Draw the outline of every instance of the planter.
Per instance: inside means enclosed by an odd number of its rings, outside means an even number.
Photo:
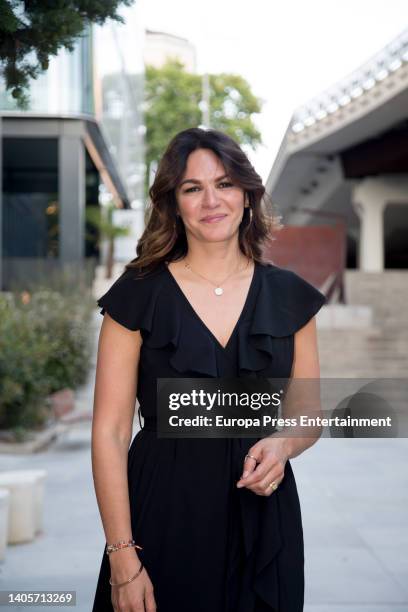
[[[0,488],[4,488],[8,490],[10,494],[10,506],[7,541],[11,544],[21,543],[30,541],[34,539],[36,531],[37,516],[36,505],[37,495],[36,491],[37,481],[37,477],[33,472],[21,470],[13,472],[4,472],[0,473]]]
[[[47,397],[51,410],[51,414],[57,419],[73,410],[75,406],[75,395],[73,390],[69,388],[66,388],[53,393]]]
[[[7,476],[8,479],[20,478],[21,473],[28,478],[33,478],[35,481],[35,498],[34,503],[35,525],[35,534],[43,531],[44,496],[45,492],[45,480],[48,472],[44,469],[28,469],[26,470],[10,470],[0,474],[0,484],[2,481],[1,479],[3,474]]]
[[[5,558],[8,536],[9,515],[10,511],[10,492],[6,489],[0,488],[0,561],[3,561]]]
[[[0,454],[31,454],[45,449],[56,440],[57,440],[59,436],[66,432],[68,425],[60,421],[56,422],[52,422],[40,431],[30,431],[25,441],[17,442],[10,432],[10,437],[2,436],[0,440]]]

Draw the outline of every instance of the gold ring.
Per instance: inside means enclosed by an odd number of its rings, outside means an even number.
[[[255,460],[256,463],[258,463],[258,460],[256,459],[257,458],[249,454],[246,454],[245,456],[245,460],[248,457]]]
[[[268,489],[269,487],[271,488],[275,491],[278,487],[278,484],[274,481],[273,481],[268,485]]]

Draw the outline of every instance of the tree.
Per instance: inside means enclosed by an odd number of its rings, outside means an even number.
[[[177,60],[171,59],[161,68],[146,65],[145,84],[146,163],[147,167],[146,178],[147,183],[152,162],[158,161],[171,137],[181,130],[200,125],[202,121],[200,106],[202,95],[202,76],[186,72],[182,63]],[[262,144],[261,135],[253,122],[252,115],[260,112],[262,101],[253,95],[247,82],[241,75],[222,73],[209,76],[209,89],[210,119],[211,127],[225,132],[242,144],[251,146],[255,150],[258,144]]]
[[[76,40],[90,23],[102,25],[109,18],[122,23],[123,18],[116,13],[120,5],[130,6],[134,0],[58,0],[0,0],[0,68],[6,87],[16,100],[20,108],[26,108],[29,100],[28,93],[30,79],[35,79],[48,68],[50,56],[55,56],[62,47],[72,51]]]

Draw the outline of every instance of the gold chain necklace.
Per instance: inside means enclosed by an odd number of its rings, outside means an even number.
[[[199,273],[193,270],[189,264],[185,262],[184,264],[187,269],[188,269],[195,274],[199,276],[205,280],[210,283],[215,287],[214,291],[215,295],[220,296],[224,293],[224,290],[221,285],[223,285],[232,275],[236,273],[236,271],[228,275],[221,283],[217,284],[215,283],[211,280],[205,277]],[[249,258],[247,258],[247,262],[246,267],[242,269],[244,270],[248,267],[249,263]]]

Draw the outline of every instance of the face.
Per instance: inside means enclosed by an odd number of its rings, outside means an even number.
[[[187,235],[191,234],[199,240],[213,242],[225,241],[233,238],[238,232],[244,210],[244,193],[243,189],[234,184],[228,175],[220,159],[210,149],[197,149],[189,155],[185,171],[176,192],[179,212],[184,224]]]

